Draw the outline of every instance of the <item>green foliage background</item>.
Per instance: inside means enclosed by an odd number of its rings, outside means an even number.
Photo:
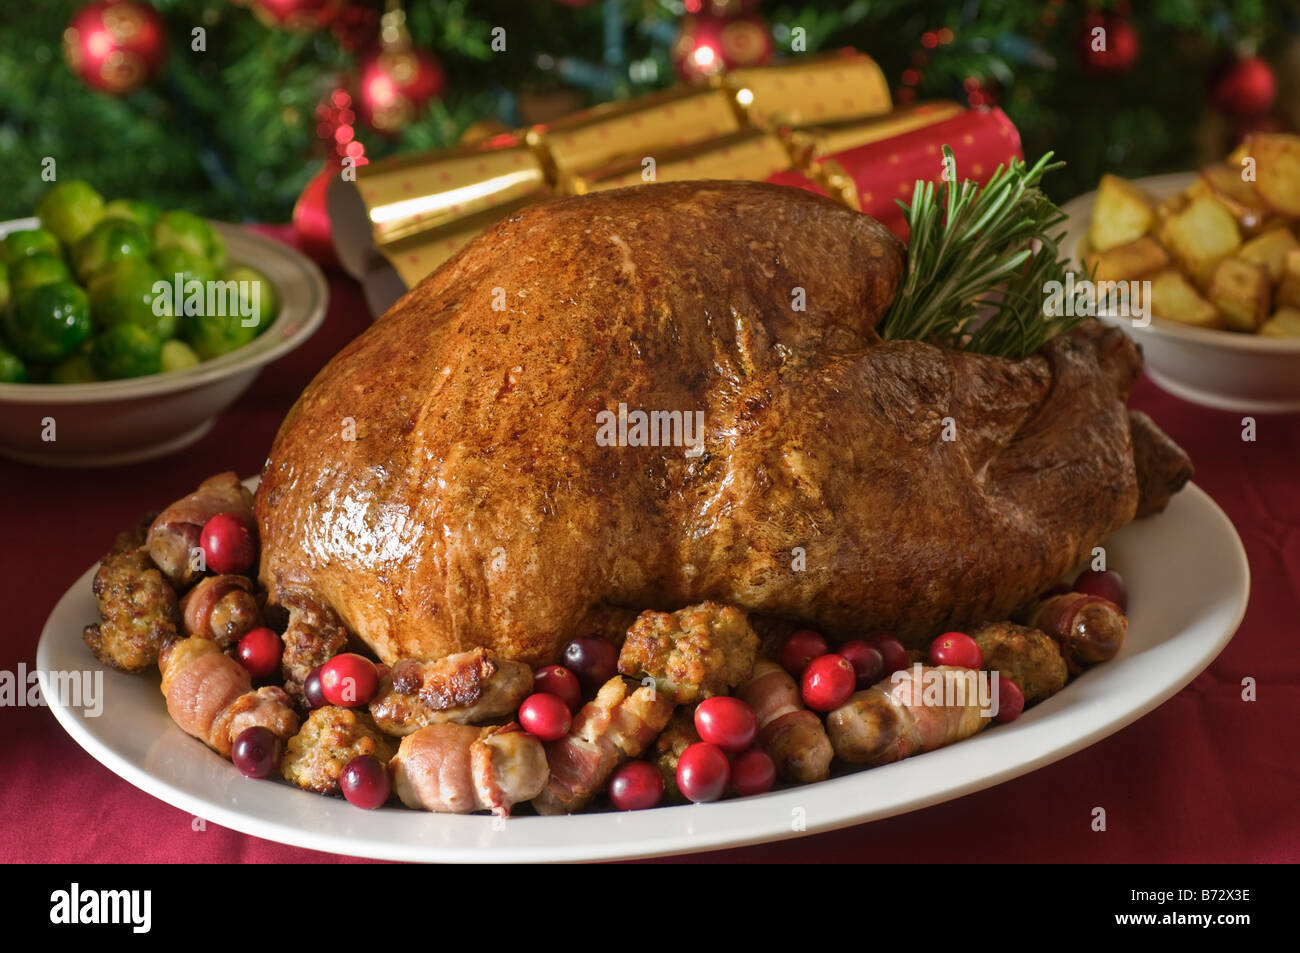
[[[168,24],[169,58],[162,77],[121,99],[90,90],[62,63],[61,32],[83,0],[0,0],[0,164],[9,179],[0,193],[0,219],[29,214],[47,185],[39,178],[41,159],[55,156],[60,179],[85,177],[109,197],[135,196],[225,219],[286,220],[298,193],[324,161],[316,136],[315,106],[348,75],[355,59],[328,30],[302,34],[263,26],[248,9],[225,0],[151,0]],[[1189,167],[1196,161],[1197,131],[1208,108],[1209,75],[1241,40],[1256,41],[1274,62],[1295,43],[1300,14],[1296,0],[1141,0],[1131,5],[1142,48],[1137,68],[1123,77],[1101,80],[1086,76],[1079,61],[1080,35],[1088,8],[1110,9],[1115,4],[1068,1],[1051,7],[1057,21],[1045,26],[1043,0],[765,2],[758,8],[786,49],[792,26],[807,30],[809,53],[851,45],[877,57],[893,85],[921,50],[922,33],[949,26],[956,40],[929,53],[919,92],[923,98],[961,98],[961,81],[972,74],[1000,87],[1001,104],[1020,128],[1030,157],[1052,148],[1070,164],[1046,184],[1061,199],[1092,187],[1102,170],[1139,174]],[[393,142],[361,129],[369,156],[447,145],[477,119],[518,120],[513,97],[567,85],[538,56],[599,64],[605,47],[606,4],[617,5],[626,60],[655,65],[653,75],[633,83],[625,67],[582,90],[588,102],[623,97],[674,83],[669,44],[683,7],[679,0],[606,0],[575,9],[552,0],[407,0],[408,21],[416,43],[441,58],[449,89]],[[489,33],[495,25],[507,28],[507,53],[492,53]],[[189,33],[197,25],[207,29],[207,52],[190,52]]]

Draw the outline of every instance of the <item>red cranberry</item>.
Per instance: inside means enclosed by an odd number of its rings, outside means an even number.
[[[553,741],[565,736],[569,730],[571,722],[571,713],[564,701],[554,694],[539,692],[527,697],[521,704],[519,710],[519,723],[529,732],[543,741]]]
[[[279,764],[283,742],[269,728],[262,726],[252,726],[240,732],[232,747],[232,761],[240,772],[250,778],[266,778],[275,771]]]
[[[597,637],[578,637],[569,642],[564,651],[564,665],[576,675],[587,693],[593,693],[597,690],[617,673],[618,651],[612,643]]]
[[[571,712],[575,711],[582,705],[582,688],[577,678],[570,670],[559,665],[549,665],[538,668],[534,674],[534,691],[547,693],[557,696],[564,702]]]
[[[737,795],[746,796],[764,793],[771,789],[775,781],[776,773],[775,765],[771,757],[762,749],[753,748],[734,758],[731,767],[731,786]]]
[[[908,667],[909,662],[907,652],[901,642],[885,633],[881,633],[871,637],[866,641],[880,652],[883,663],[883,676],[887,676],[895,672]]]
[[[330,704],[350,708],[366,706],[374,696],[379,686],[378,673],[374,663],[362,656],[352,653],[343,653],[330,659],[320,667],[321,693]]]
[[[1121,575],[1112,570],[1100,571],[1086,570],[1074,582],[1074,591],[1104,598],[1118,607],[1123,613],[1127,614],[1128,597],[1126,587]]]
[[[679,760],[676,775],[678,788],[687,799],[697,803],[715,801],[722,797],[730,780],[731,767],[725,754],[718,746],[705,742],[700,742],[691,745],[684,750]]]
[[[1003,677],[998,678],[998,711],[995,717],[998,722],[1010,722],[1016,720],[1024,710],[1025,702],[1025,697],[1022,690],[1013,680]]]
[[[849,660],[856,672],[856,688],[860,690],[870,687],[880,680],[884,673],[884,660],[881,652],[864,640],[855,640],[841,644],[837,652]]]
[[[631,761],[619,768],[612,777],[608,786],[608,794],[615,808],[622,810],[638,810],[652,808],[660,802],[664,792],[664,783],[663,778],[657,767],[647,761]]]
[[[780,649],[780,664],[796,679],[800,677],[805,667],[814,659],[829,652],[829,647],[825,639],[814,630],[803,629],[791,633],[783,642]]]
[[[727,696],[716,696],[704,700],[696,708],[694,718],[696,729],[702,741],[714,744],[728,752],[742,752],[752,745],[757,734],[758,727],[756,714],[750,706],[740,699]]]
[[[270,675],[279,668],[283,651],[283,644],[279,635],[268,627],[258,627],[247,632],[239,641],[236,650],[237,659],[254,678],[262,678]]]
[[[219,514],[210,518],[201,530],[200,541],[207,569],[220,574],[245,574],[253,565],[256,547],[252,531],[246,522],[235,514]]]
[[[975,640],[963,632],[948,632],[936,638],[931,644],[929,651],[929,659],[932,664],[953,666],[980,670],[983,666],[982,652]]]
[[[391,791],[391,781],[384,765],[372,755],[358,755],[347,762],[339,778],[340,788],[345,798],[353,805],[364,809],[371,810],[382,806],[389,798]]]
[[[857,677],[854,667],[848,659],[838,654],[826,654],[812,660],[804,671],[801,681],[801,692],[805,705],[814,711],[825,712],[833,710],[846,703],[855,690]]]
[[[308,706],[312,711],[328,704],[321,687],[321,672],[322,666],[317,666],[311,670],[303,683],[303,694]]]

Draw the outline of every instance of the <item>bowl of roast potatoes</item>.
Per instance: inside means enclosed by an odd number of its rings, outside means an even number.
[[[1144,292],[1145,315],[1101,313],[1100,318],[1128,330],[1143,347],[1147,372],[1160,387],[1183,399],[1224,410],[1251,412],[1300,412],[1300,136],[1272,133],[1251,135],[1223,161],[1189,172],[1131,180],[1104,175],[1097,190],[1065,204],[1069,219],[1066,249],[1096,284],[1100,301],[1104,282],[1123,282]]]

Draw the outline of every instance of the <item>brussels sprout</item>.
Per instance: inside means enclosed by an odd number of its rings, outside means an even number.
[[[12,232],[4,239],[3,259],[10,263],[27,256],[37,254],[45,254],[61,257],[63,253],[62,246],[57,237],[47,229],[38,227],[31,229]]]
[[[63,258],[45,254],[36,254],[19,259],[11,264],[9,277],[13,295],[42,285],[57,282],[72,281],[72,276]]]
[[[167,340],[162,344],[161,359],[161,369],[163,373],[195,366],[200,362],[198,356],[190,347],[180,340]]]
[[[105,379],[117,379],[156,374],[161,370],[162,341],[153,333],[137,325],[126,323],[107,329],[96,338],[91,353],[91,363],[95,372]]]
[[[52,383],[66,384],[85,383],[101,380],[94,371],[89,356],[81,353],[75,353],[55,366],[50,374]]]
[[[11,286],[8,266],[4,262],[0,262],[0,315],[8,309],[11,299]]]
[[[106,219],[98,225],[75,246],[72,257],[77,276],[84,283],[90,280],[100,269],[113,262],[128,258],[137,258],[147,256],[150,250],[151,240],[143,228],[133,222],[117,219]]]
[[[219,270],[225,267],[227,263],[227,258],[226,247],[224,239],[218,230],[214,227],[209,226],[212,238],[211,250],[209,259],[215,267]]]
[[[255,315],[259,320],[254,329],[259,333],[274,322],[279,309],[278,295],[275,285],[261,272],[249,266],[239,265],[227,269],[222,276],[223,280],[237,282],[241,314]]]
[[[27,370],[22,360],[2,345],[0,345],[0,382],[7,383],[22,383],[27,381]]]
[[[136,258],[120,260],[102,270],[90,283],[89,293],[92,315],[99,326],[106,328],[126,323],[134,324],[146,329],[163,341],[176,335],[178,324],[171,298],[172,285],[145,259]],[[167,289],[158,293],[154,288],[161,281]]]
[[[71,354],[90,333],[92,327],[89,304],[86,293],[72,281],[59,281],[18,292],[12,309],[6,316],[5,324],[9,340],[17,354],[28,361],[55,362]]]
[[[71,181],[57,185],[46,193],[38,205],[37,212],[42,226],[55,234],[64,245],[72,246],[91,230],[102,219],[104,212],[104,199],[85,181]]]
[[[208,360],[234,350],[250,342],[257,336],[258,327],[252,326],[246,327],[242,325],[243,318],[235,309],[232,313],[200,314],[186,314],[182,316],[182,335],[193,348],[202,360]],[[216,309],[221,312],[231,309]]]
[[[104,217],[121,219],[131,221],[151,232],[161,212],[158,206],[148,202],[130,199],[117,199],[108,203],[104,212]]]
[[[213,280],[217,277],[217,272],[207,259],[182,246],[169,246],[155,249],[150,258],[153,265],[161,273],[162,279],[172,284],[177,274],[181,275],[182,289],[185,283],[191,280],[206,282]]]
[[[224,264],[225,251],[224,244],[213,228],[202,218],[184,210],[174,210],[163,213],[155,223],[153,236],[155,246],[159,248],[178,246],[186,248],[195,254],[208,260],[218,269]]]

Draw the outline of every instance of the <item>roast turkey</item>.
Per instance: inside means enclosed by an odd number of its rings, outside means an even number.
[[[1190,474],[1185,456],[1146,419],[1131,427],[1125,400],[1141,361],[1127,335],[1091,321],[1021,361],[969,354],[913,341],[882,341],[874,330],[894,297],[904,269],[904,247],[877,221],[807,192],[754,183],[696,182],[640,186],[533,206],[497,224],[415,288],[320,371],[282,423],[255,501],[262,543],[260,574],[274,601],[313,599],[390,664],[402,657],[433,659],[481,646],[532,665],[556,661],[562,645],[617,609],[668,611],[712,599],[844,637],[888,629],[914,644],[944,629],[1001,619],[1055,582],[1140,511],[1156,511]]]

